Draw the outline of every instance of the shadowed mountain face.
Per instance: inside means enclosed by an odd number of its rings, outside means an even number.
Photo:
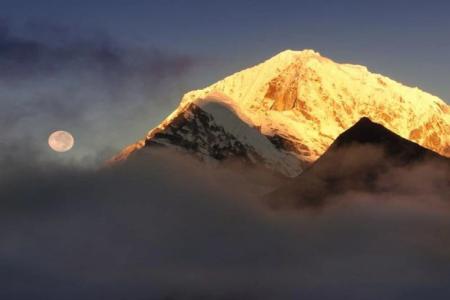
[[[247,147],[234,136],[230,133],[225,131],[224,128],[215,123],[213,117],[195,104],[191,104],[183,113],[174,118],[170,125],[163,130],[158,130],[153,133],[152,138],[145,141],[146,146],[166,146],[170,145],[178,147],[201,158],[207,157],[214,160],[221,161],[225,159],[234,159],[241,160],[246,163],[256,162],[262,159],[258,155],[251,147]]]
[[[140,147],[127,148],[114,158],[113,161],[119,161],[143,147],[148,147],[149,150],[152,147],[165,147],[170,146],[176,149],[182,149],[188,153],[192,154],[202,160],[206,159],[218,161],[222,161],[226,159],[238,160],[245,163],[253,163],[262,160],[252,147],[247,146],[237,139],[233,134],[225,131],[223,127],[216,123],[212,115],[208,113],[195,104],[190,104],[168,124],[163,128],[156,128],[149,137],[144,140],[139,142]],[[240,120],[235,119],[235,126],[239,125]]]
[[[333,197],[338,197],[353,192],[385,193],[389,185],[389,181],[394,182],[395,178],[388,177],[394,174],[407,174],[422,169],[427,170],[426,166],[433,166],[432,170],[440,170],[446,184],[441,188],[444,194],[450,192],[450,159],[449,159],[401,137],[367,118],[363,118],[352,127],[340,135],[320,159],[295,179],[266,196],[265,199],[272,208],[321,208]],[[423,181],[428,181],[427,174],[423,174]]]
[[[166,148],[175,149],[181,152],[189,154],[202,161],[215,164],[226,162],[238,163],[247,167],[264,168],[278,176],[296,176],[301,168],[301,163],[289,149],[284,139],[276,136],[265,136],[257,129],[242,121],[231,108],[219,102],[204,101],[203,103],[197,104],[190,103],[174,116],[168,123],[156,128],[150,132],[146,139],[125,149],[111,161],[120,161],[144,147],[148,152],[155,148]]]
[[[356,124],[339,136],[331,146],[329,150],[333,151],[335,149],[351,146],[356,144],[380,146],[386,155],[392,159],[392,162],[402,164],[416,161],[417,160],[429,158],[445,158],[438,154],[421,146],[401,137],[379,124],[372,122],[369,118],[365,117],[356,122]]]

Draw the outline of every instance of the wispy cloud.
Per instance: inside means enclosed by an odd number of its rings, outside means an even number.
[[[181,84],[192,67],[198,63],[198,59],[188,55],[165,52],[157,46],[152,47],[134,46],[118,42],[106,34],[82,34],[68,28],[36,22],[26,26],[21,31],[4,20],[0,22],[0,124],[4,143],[8,140],[26,138],[29,143],[40,143],[50,131],[61,127],[75,132],[77,138],[83,142],[83,147],[74,149],[79,156],[98,153],[109,147],[116,149],[144,135],[146,131],[160,121],[162,115],[167,114],[179,100],[181,92]]]

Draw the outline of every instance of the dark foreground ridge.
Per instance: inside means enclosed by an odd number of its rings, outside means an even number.
[[[414,161],[418,159],[422,159],[427,157],[444,158],[438,154],[398,135],[379,124],[371,121],[368,117],[363,117],[350,128],[340,135],[330,147],[328,151],[354,144],[361,144],[380,145],[388,156],[399,159],[404,163],[410,161]]]
[[[365,116],[337,138],[325,153],[309,168],[296,178],[267,195],[263,198],[273,209],[290,208],[303,208],[307,207],[314,208],[320,208],[324,206],[329,198],[340,195],[350,191],[371,192],[377,192],[376,182],[380,176],[395,168],[399,169],[412,167],[422,163],[429,163],[448,170],[450,179],[450,160],[432,151],[401,137],[377,123],[373,122]]]

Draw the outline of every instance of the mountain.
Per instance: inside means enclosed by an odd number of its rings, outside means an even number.
[[[410,88],[381,75],[372,73],[364,66],[337,63],[312,50],[296,51],[287,50],[258,65],[234,74],[204,89],[192,91],[184,95],[178,108],[158,126],[149,132],[146,138],[122,151],[113,161],[121,161],[137,150],[155,145],[172,146],[194,154],[204,160],[214,161],[235,158],[261,163],[270,169],[293,178],[323,154],[337,137],[362,117],[367,117],[399,135],[445,156],[450,156],[450,108],[444,101],[417,88]],[[211,138],[214,144],[209,145]]]
[[[401,170],[410,171],[412,167],[426,164],[435,166],[435,170],[442,169],[446,172],[446,186],[441,189],[442,193],[450,192],[450,159],[403,138],[379,124],[373,122],[367,118],[363,118],[353,126],[338,137],[324,154],[310,167],[304,171],[301,175],[267,195],[265,199],[272,208],[287,208],[322,207],[328,197],[340,195],[350,191],[375,192],[379,189],[377,182],[380,176],[384,176],[392,170]],[[427,180],[426,174],[422,174],[423,181]]]

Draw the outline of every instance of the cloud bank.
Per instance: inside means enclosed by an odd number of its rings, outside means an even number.
[[[394,179],[384,183],[386,193],[351,192],[338,196],[340,200],[320,212],[298,211],[274,212],[265,207],[250,187],[255,175],[245,169],[212,169],[196,161],[176,153],[154,151],[145,153],[118,167],[93,171],[63,167],[24,160],[19,156],[3,162],[2,167],[9,166],[8,175],[0,177],[0,280],[3,284],[0,293],[2,299],[232,299],[421,299],[425,298],[446,299],[450,294],[450,210],[440,194],[446,190],[427,186],[425,178],[418,182],[419,174],[434,174],[429,165],[419,166],[411,171],[393,170],[384,177]]]

